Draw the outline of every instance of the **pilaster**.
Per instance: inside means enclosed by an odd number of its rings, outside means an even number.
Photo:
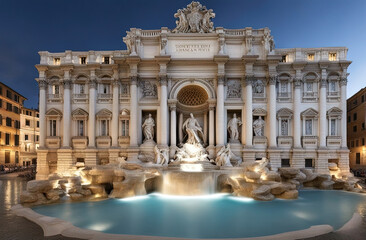
[[[48,150],[44,149],[38,149],[37,152],[37,169],[36,180],[44,180],[48,179],[49,171],[49,165],[47,159]]]

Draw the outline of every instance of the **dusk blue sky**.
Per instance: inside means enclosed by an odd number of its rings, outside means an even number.
[[[37,1],[23,0],[0,0],[0,81],[8,85],[21,94],[28,98],[24,106],[38,108],[38,87],[35,79],[38,75],[37,71],[34,66],[40,61],[38,51],[62,52],[66,50],[112,50],[127,49],[122,39],[128,29],[133,27],[145,29],[159,29],[163,26],[170,28],[175,28],[175,20],[173,16],[177,9],[185,7],[192,0],[135,0],[131,1],[119,0],[85,0]],[[214,26],[235,29],[247,27],[260,28],[269,27],[274,38],[277,48],[345,46],[349,48],[348,59],[354,62],[349,66],[348,98],[366,85],[366,0],[271,0],[204,0],[201,4],[213,9],[216,14],[214,21]]]

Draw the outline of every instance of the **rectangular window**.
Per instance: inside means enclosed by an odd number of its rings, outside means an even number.
[[[19,146],[19,135],[14,135],[15,139],[14,137],[14,144],[15,146]]]
[[[25,124],[26,126],[30,126],[30,120],[26,120]]]
[[[356,121],[357,119],[357,113],[354,113],[353,116],[353,121]]]
[[[20,129],[20,121],[16,120],[14,122],[14,126],[16,129]]]
[[[6,94],[7,98],[12,99],[13,99],[12,94],[12,92],[8,90],[7,89]]]
[[[57,128],[56,120],[51,120],[49,121],[50,125],[50,136],[57,136],[56,126]]]
[[[10,134],[8,133],[6,133],[5,139],[5,143],[6,145],[10,145]]]
[[[39,140],[39,135],[36,135],[36,142],[40,141]]]
[[[14,95],[14,101],[19,102],[19,96],[15,94]]]
[[[6,119],[6,126],[11,127],[12,127],[12,119],[8,117]]]
[[[352,117],[348,116],[348,122],[351,122],[351,118]]]
[[[17,150],[15,153],[15,163],[18,164],[19,164],[19,153]]]
[[[288,127],[289,129],[288,119],[281,119],[281,136],[288,136]]]
[[[2,108],[2,103],[3,103],[2,99],[0,99],[0,108]]]
[[[357,125],[356,125],[354,126],[353,127],[353,132],[357,132]]]
[[[281,159],[281,167],[290,167],[290,159]]]
[[[2,87],[0,85],[0,95],[3,95]]]
[[[356,164],[360,164],[360,153],[356,153]]]
[[[360,146],[359,145],[359,140],[356,140],[356,147]]]
[[[365,96],[363,94],[361,97],[361,102],[363,103],[365,100]]]
[[[305,121],[305,135],[310,136],[313,134],[313,128],[312,119],[308,119],[306,120]]]
[[[85,85],[83,84],[79,84],[79,93],[81,94],[85,94]]]
[[[363,122],[362,125],[362,130],[365,130],[365,122]]]
[[[355,147],[354,146],[354,141],[351,141],[351,148]]]
[[[310,55],[309,53],[307,57],[308,61],[314,61],[315,57],[316,56],[312,53],[310,53]]]
[[[305,167],[308,168],[313,168],[313,159],[305,159]]]
[[[53,61],[54,65],[60,65],[61,63],[61,62],[60,58],[54,58]]]
[[[37,121],[37,128],[39,128],[39,121]]]
[[[366,145],[365,144],[365,138],[362,138],[362,146]]]
[[[12,111],[12,104],[11,103],[7,103],[7,107],[6,110],[8,111]]]
[[[129,120],[122,120],[122,136],[129,136]]]
[[[59,94],[59,85],[53,85],[52,88],[52,94]]]
[[[329,53],[329,61],[337,61],[337,53]]]
[[[336,84],[333,80],[331,83],[330,81],[330,86],[329,87],[331,92],[336,92]]]
[[[20,112],[18,107],[14,106],[13,107],[13,112],[17,114],[21,113]]]
[[[85,57],[80,57],[80,64],[86,64],[86,62],[87,58]]]
[[[332,136],[336,136],[336,119],[331,119],[330,124],[330,135]]]
[[[103,58],[103,63],[106,64],[110,64],[110,57],[107,56]]]
[[[306,92],[313,92],[313,82],[306,82]]]
[[[24,135],[24,139],[25,141],[29,140],[29,135],[25,134],[27,135]]]
[[[78,136],[84,136],[84,120],[78,120],[77,122],[78,132]]]
[[[289,58],[288,55],[283,55],[281,61],[282,62],[287,63],[285,62],[289,62]]]
[[[109,136],[109,120],[101,120],[101,136]]]

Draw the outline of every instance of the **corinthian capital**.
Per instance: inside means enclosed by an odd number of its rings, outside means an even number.
[[[245,79],[244,84],[245,86],[250,85],[252,85],[255,80],[254,76],[252,75],[249,75],[245,76]]]
[[[293,80],[295,88],[300,88],[301,86],[301,82],[302,82],[301,78],[294,78],[294,80]]]
[[[136,76],[131,76],[130,79],[131,85],[137,85],[138,81],[138,77]]]
[[[162,86],[165,85],[166,87],[167,83],[167,75],[166,74],[162,74],[160,75],[159,76],[159,80],[158,80],[160,85]]]
[[[348,81],[347,77],[342,77],[340,81],[340,85],[342,86],[346,86]]]
[[[40,89],[46,89],[47,87],[47,81],[44,79],[38,79],[38,82],[37,80]]]
[[[278,75],[270,75],[268,79],[268,84],[271,85],[275,85],[277,83],[278,79]]]
[[[71,83],[72,83],[70,79],[66,79],[63,81],[64,87],[64,89],[70,89],[71,87]]]
[[[226,80],[225,75],[218,75],[217,78],[217,83],[220,84],[225,84]]]

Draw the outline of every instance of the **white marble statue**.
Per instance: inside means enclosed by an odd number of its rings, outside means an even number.
[[[260,115],[259,118],[254,121],[253,124],[253,129],[256,137],[257,136],[263,136],[263,133],[265,122],[261,117]]]
[[[119,169],[120,168],[121,168],[124,163],[126,163],[126,157],[118,157],[117,160]]]
[[[239,132],[238,127],[242,125],[240,118],[237,118],[235,112],[233,115],[233,118],[229,120],[227,128],[230,136],[230,142],[233,142],[238,141],[239,137]]]
[[[216,165],[219,166],[226,166],[231,167],[233,166],[231,162],[231,160],[232,160],[236,162],[236,165],[240,165],[242,161],[242,158],[236,156],[231,150],[230,144],[229,143],[226,147],[224,146],[220,149],[215,160]]]
[[[142,126],[143,130],[143,133],[145,137],[145,140],[143,141],[152,140],[153,140],[154,136],[154,128],[155,124],[154,119],[153,120],[151,113],[150,115],[149,113],[148,118],[146,118]]]
[[[194,117],[192,113],[190,113],[190,117],[183,123],[183,130],[185,130],[187,132],[188,138],[186,143],[191,144],[201,143],[203,136],[202,128],[200,126],[198,122]]]
[[[161,165],[167,165],[169,162],[169,151],[166,149],[159,149],[156,144],[154,148],[155,158],[155,163]]]

